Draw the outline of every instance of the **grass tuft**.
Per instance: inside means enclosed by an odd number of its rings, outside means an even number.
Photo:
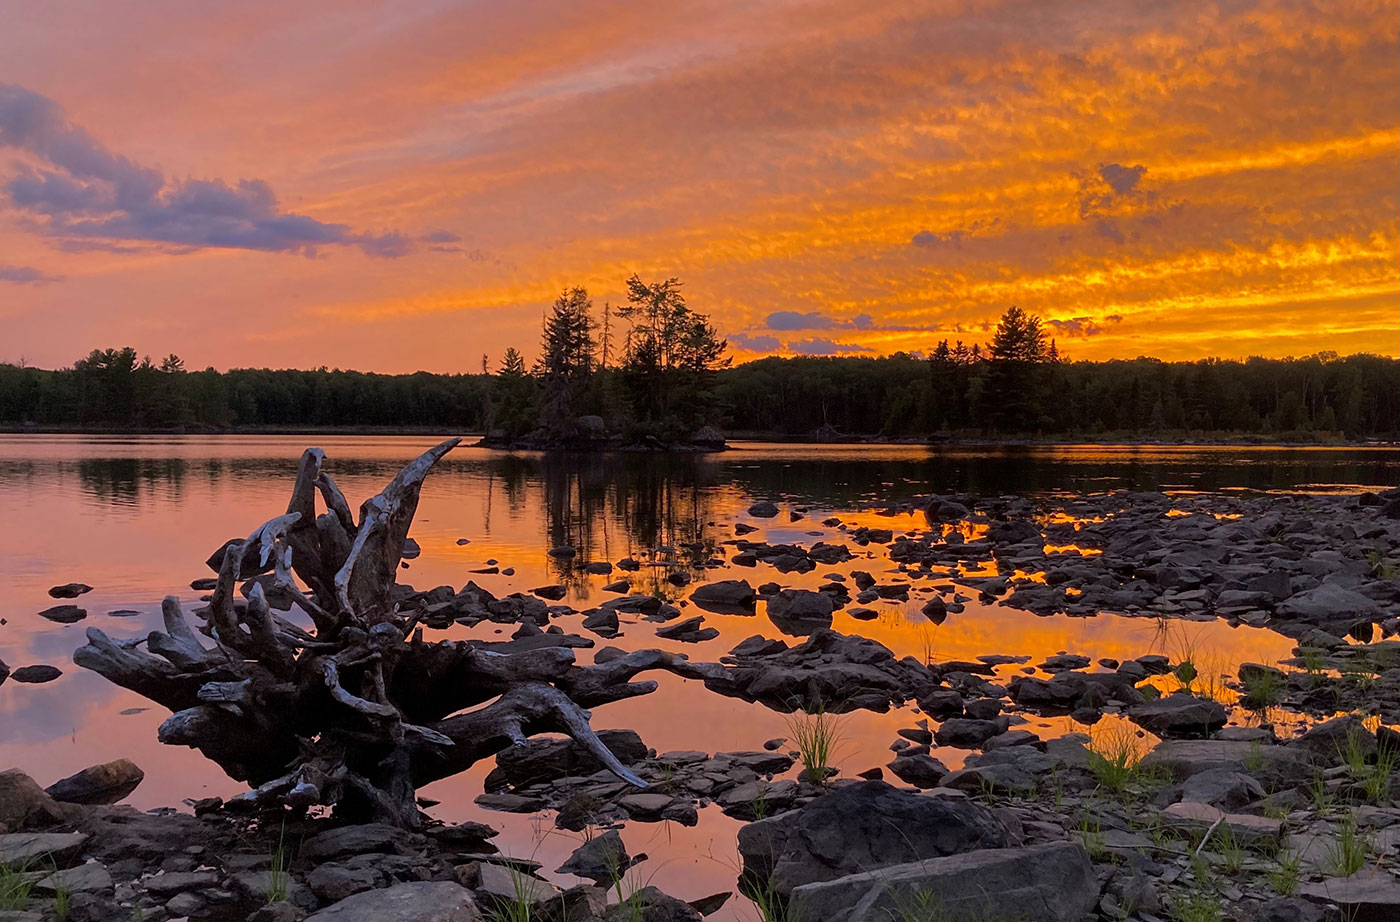
[[[791,736],[798,750],[804,776],[810,781],[817,784],[825,784],[832,771],[835,752],[843,737],[843,716],[827,712],[825,702],[818,702],[804,710],[787,716],[786,721]]]

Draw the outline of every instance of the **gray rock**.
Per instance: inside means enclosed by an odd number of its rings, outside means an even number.
[[[307,884],[315,895],[324,901],[333,903],[358,893],[370,890],[380,885],[383,879],[381,875],[371,868],[351,868],[336,864],[322,864],[313,869],[307,878]]]
[[[33,866],[63,868],[70,867],[81,853],[89,839],[88,835],[81,833],[44,833],[30,832],[0,835],[0,866],[19,867]]]
[[[1158,768],[1165,770],[1176,780],[1182,781],[1202,772],[1218,769],[1250,774],[1267,784],[1285,785],[1302,783],[1310,779],[1314,772],[1314,761],[1307,752],[1284,746],[1261,744],[1252,741],[1210,740],[1163,740],[1139,764],[1144,770]]]
[[[1008,842],[1007,828],[990,810],[975,803],[939,799],[902,791],[878,780],[844,786],[815,800],[800,809],[751,823],[739,830],[739,848],[746,872],[771,881],[777,894],[787,897],[796,887],[913,860],[955,854],[976,849],[1004,847]]]
[[[921,789],[930,789],[938,786],[949,771],[942,762],[926,754],[899,755],[888,766],[890,771],[903,781]]]
[[[403,853],[408,850],[411,834],[388,824],[380,823],[372,823],[338,827],[321,832],[306,840],[301,846],[300,857],[312,862],[322,862],[346,856],[370,853]]]
[[[1128,712],[1129,718],[1140,726],[1160,736],[1175,737],[1204,737],[1225,724],[1228,716],[1224,708],[1219,702],[1182,693],[1178,693],[1131,707]]]
[[[752,611],[755,603],[755,592],[747,580],[723,580],[701,584],[690,594],[690,600],[699,607],[723,613],[727,613],[736,609],[747,612]]]
[[[830,627],[835,606],[830,595],[803,589],[784,589],[767,601],[767,613],[770,619],[783,632],[795,636],[801,636],[811,634],[820,629]]]
[[[63,822],[74,810],[56,802],[27,775],[18,769],[11,769],[0,773],[0,827],[14,830],[29,827],[43,827]]]
[[[1378,747],[1376,737],[1364,724],[1361,718],[1354,715],[1344,715],[1318,724],[1299,737],[1288,743],[1288,747],[1307,751],[1325,764],[1334,764],[1345,761],[1350,748],[1355,746],[1365,758],[1369,759],[1376,754]]]
[[[573,875],[589,879],[602,886],[610,886],[621,877],[631,865],[631,858],[617,830],[612,829],[587,841],[572,853],[563,865],[557,869],[557,873]]]
[[[1364,595],[1331,583],[1324,583],[1314,588],[1300,592],[1280,602],[1276,608],[1276,615],[1285,619],[1305,621],[1321,625],[1349,625],[1357,621],[1381,617],[1383,613],[1378,603]]]
[[[55,623],[70,624],[85,619],[88,611],[78,606],[69,603],[48,608],[39,612],[40,616]]]
[[[1337,904],[1342,910],[1342,917],[1352,922],[1391,922],[1400,917],[1400,878],[1380,868],[1369,867],[1348,878],[1331,877],[1318,882],[1305,882],[1298,887],[1298,894],[1306,899]]]
[[[48,594],[53,598],[58,599],[72,599],[91,591],[93,587],[83,583],[73,582],[52,587],[48,590]]]
[[[14,670],[10,677],[15,682],[31,684],[40,684],[50,682],[62,676],[62,671],[56,667],[45,664],[39,664],[22,667]]]
[[[949,718],[942,723],[935,734],[935,739],[940,746],[948,746],[964,748],[975,748],[987,740],[1003,732],[1004,728],[995,721],[970,718]]]
[[[56,800],[68,803],[88,805],[117,803],[137,788],[144,778],[144,772],[133,762],[127,759],[120,759],[89,767],[73,775],[56,782],[44,790]]]
[[[481,922],[482,916],[470,892],[457,883],[436,881],[405,883],[353,895],[309,916],[308,922],[424,922]]]
[[[772,518],[777,516],[779,512],[778,508],[774,503],[767,501],[760,501],[750,506],[747,511],[749,515],[760,518]]]
[[[631,894],[627,902],[611,906],[603,917],[608,922],[701,922],[702,916],[698,910],[689,904],[670,896],[653,886],[647,886]]]
[[[793,918],[875,922],[901,917],[900,908],[928,903],[937,907],[942,919],[1033,919],[1037,922],[1078,922],[1092,911],[1098,899],[1098,882],[1086,851],[1077,843],[1062,842],[1024,847],[989,849],[913,862],[857,873],[839,879],[802,885],[794,889],[790,911]]]

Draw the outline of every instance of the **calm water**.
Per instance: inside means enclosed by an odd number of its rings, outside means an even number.
[[[300,451],[313,441],[328,451],[329,467],[353,505],[382,486],[400,466],[435,440],[425,437],[105,437],[0,435],[0,658],[12,667],[50,662],[66,674],[48,685],[0,687],[0,768],[19,766],[45,784],[92,763],[130,756],[148,775],[129,801],[143,809],[242,789],[195,752],[158,745],[155,731],[165,711],[72,665],[71,654],[93,624],[118,637],[142,635],[159,624],[159,599],[172,592],[193,603],[189,580],[209,575],[202,562],[214,547],[284,509]],[[756,521],[769,541],[840,540],[840,533],[816,524],[828,516],[900,530],[922,527],[918,517],[879,515],[888,502],[934,492],[1090,492],[1124,488],[1205,491],[1229,489],[1357,491],[1400,483],[1400,451],[1389,449],[1067,447],[1001,450],[866,446],[800,446],[751,443],[709,457],[549,456],[457,449],[427,481],[413,533],[424,552],[401,577],[419,588],[476,580],[497,595],[565,581],[576,609],[598,604],[606,578],[563,573],[545,551],[559,543],[578,547],[581,560],[615,560],[663,545],[726,540],[758,498],[811,507],[805,519]],[[1089,619],[1043,618],[975,602],[934,629],[906,607],[890,605],[878,621],[861,623],[838,612],[835,629],[876,638],[899,654],[964,659],[995,652],[1043,657],[1059,651],[1126,658],[1161,649],[1151,621],[1104,616]],[[781,714],[708,693],[699,684],[661,673],[658,693],[597,708],[594,727],[632,727],[658,749],[755,750],[768,738],[789,735]],[[734,887],[738,864],[734,822],[710,806],[696,828],[631,823],[623,833],[631,851],[653,856],[638,870],[668,891],[689,899]],[[501,849],[555,868],[579,843],[548,820],[488,813],[473,805],[490,762],[423,791],[443,803],[431,812],[445,820],[480,819],[503,829]],[[1211,623],[1189,625],[1195,641],[1223,671],[1244,659],[1268,662],[1288,655],[1291,644],[1270,632]],[[627,624],[618,643],[629,648],[661,646],[713,661],[754,632],[779,637],[766,618],[705,614],[721,637],[689,646],[656,639],[648,622]],[[848,773],[885,763],[897,728],[911,725],[917,714],[853,714],[844,726],[840,760]],[[71,627],[51,624],[34,613],[52,604],[47,587],[72,580],[97,587],[79,600],[90,617]],[[847,564],[783,578],[784,584],[814,588],[833,570],[868,569],[882,561],[859,558]],[[779,579],[774,570],[710,571],[709,578]],[[686,595],[642,571],[633,590]],[[468,574],[489,560],[517,568],[515,577]],[[489,623],[439,636],[490,636],[503,630]],[[1058,721],[1032,720],[1042,736],[1065,729]],[[756,918],[743,905],[730,905],[728,918]],[[955,768],[963,755],[955,750],[934,753]],[[575,616],[559,623],[584,634]],[[137,610],[136,617],[109,616],[119,609]]]

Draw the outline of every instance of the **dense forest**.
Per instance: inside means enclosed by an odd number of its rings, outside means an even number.
[[[1144,358],[1098,362],[1064,360],[1035,317],[1011,308],[989,344],[932,343],[926,357],[770,357],[730,367],[708,318],[686,308],[677,280],[648,284],[629,279],[629,305],[604,309],[598,321],[583,289],[564,291],[545,321],[539,359],[532,368],[511,348],[494,373],[385,375],[341,370],[187,369],[174,354],[155,362],[130,348],[95,350],[69,367],[53,371],[0,363],[0,424],[8,428],[202,430],[386,427],[480,431],[569,433],[588,423],[633,436],[642,433],[674,438],[709,423],[734,433],[830,438],[858,435],[897,438],[1013,437],[1210,437],[1254,435],[1288,439],[1393,437],[1400,432],[1400,361],[1375,355],[1173,362]]]

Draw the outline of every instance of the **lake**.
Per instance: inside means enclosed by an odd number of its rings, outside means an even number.
[[[1066,446],[992,449],[739,443],[729,452],[703,456],[507,454],[469,448],[455,450],[428,479],[412,533],[423,551],[399,577],[421,589],[473,580],[498,595],[556,582],[569,587],[565,602],[580,610],[598,605],[609,577],[584,575],[546,553],[552,546],[572,544],[582,562],[671,556],[655,548],[712,547],[732,538],[735,523],[755,524],[770,543],[841,539],[824,518],[903,531],[925,527],[921,515],[885,513],[891,503],[937,492],[1072,493],[1126,489],[1167,491],[1362,491],[1400,483],[1400,450],[1385,448]],[[213,549],[284,509],[301,450],[311,443],[326,449],[329,468],[354,506],[381,487],[401,465],[435,441],[432,437],[193,436],[171,437],[0,435],[0,657],[12,667],[49,663],[65,672],[50,684],[0,687],[0,767],[19,766],[44,784],[94,763],[127,756],[144,768],[147,779],[128,800],[138,807],[179,806],[184,800],[243,790],[197,753],[156,743],[162,709],[71,664],[88,625],[118,637],[140,636],[160,624],[159,601],[171,592],[194,605],[191,580],[212,575],[203,563]],[[994,653],[1045,657],[1061,651],[1122,659],[1167,649],[1152,619],[1042,617],[974,600],[941,625],[931,625],[908,603],[882,605],[879,619],[862,623],[838,611],[834,629],[871,637],[903,655],[946,660]],[[700,683],[662,673],[657,693],[596,708],[593,726],[634,728],[655,750],[754,750],[770,738],[791,736],[782,714],[706,691]],[[629,823],[623,834],[631,852],[651,855],[638,872],[673,895],[689,900],[734,887],[739,861],[733,842],[739,823],[709,806],[697,826]],[[491,761],[421,791],[441,803],[429,812],[447,821],[478,819],[505,830],[496,843],[508,854],[539,860],[549,872],[578,845],[578,836],[553,829],[550,818],[485,812],[473,803]],[[1244,660],[1271,662],[1288,655],[1293,642],[1269,631],[1213,621],[1189,624],[1194,644],[1224,668]],[[846,774],[885,764],[898,728],[911,726],[917,716],[898,709],[884,715],[860,711],[844,720],[837,760]],[[705,614],[721,636],[695,645],[658,639],[650,622],[625,620],[618,646],[661,647],[713,662],[746,636],[777,633],[763,617]],[[35,614],[54,603],[46,589],[74,580],[96,587],[77,601],[90,615],[77,625],[54,625]],[[874,545],[847,563],[784,577],[784,585],[817,588],[827,573],[882,565]],[[683,601],[689,591],[664,581],[665,569],[648,567],[635,576],[633,589]],[[489,623],[432,633],[433,637],[508,637],[511,628]],[[779,519],[752,520],[745,510],[761,498],[785,507]],[[1068,720],[1033,718],[1028,726],[1044,736],[1070,729]],[[744,901],[735,900],[717,918],[754,918]],[[704,569],[696,562],[696,580],[752,574]],[[934,751],[950,767],[961,765],[962,750]],[[566,630],[587,634],[578,615],[557,620]],[[470,573],[491,566],[514,568],[514,575]],[[1004,677],[1022,667],[998,667]]]

